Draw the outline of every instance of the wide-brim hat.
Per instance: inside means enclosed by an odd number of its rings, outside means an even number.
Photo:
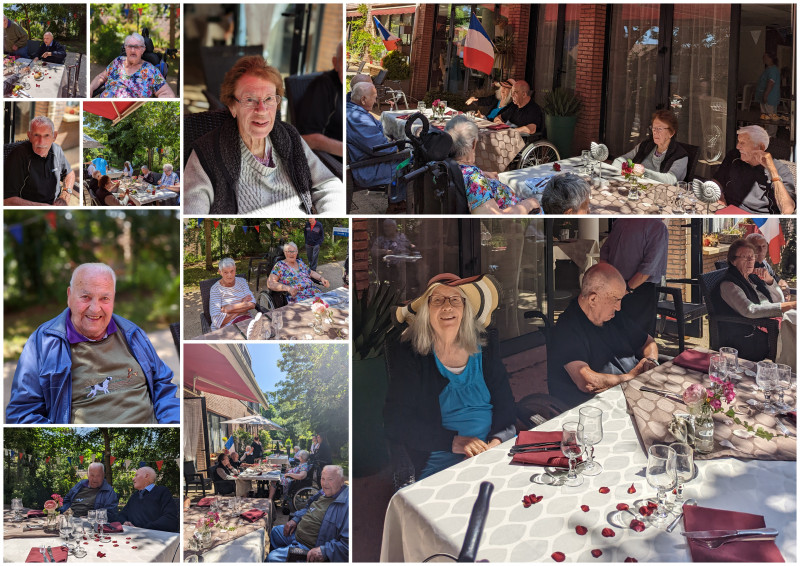
[[[512,88],[516,81],[513,78],[509,78],[509,79],[493,83],[495,87],[501,87]]]
[[[429,296],[436,287],[443,285],[460,289],[470,304],[475,315],[475,319],[482,327],[488,327],[491,321],[491,314],[499,305],[499,293],[497,283],[492,276],[483,274],[466,278],[462,278],[450,273],[443,273],[432,278],[423,294],[409,303],[396,309],[396,321],[402,324],[407,322],[409,318],[416,315],[423,303],[427,301]]]

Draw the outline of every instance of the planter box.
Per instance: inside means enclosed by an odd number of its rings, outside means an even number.
[[[545,115],[545,125],[548,140],[555,145],[558,150],[560,158],[564,159],[572,156],[572,147],[576,123],[577,121],[577,116],[557,116]]]

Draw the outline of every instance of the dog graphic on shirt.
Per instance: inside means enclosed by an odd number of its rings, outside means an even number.
[[[89,392],[87,395],[87,398],[95,398],[98,392],[102,392],[109,395],[108,387],[112,379],[112,376],[108,376],[100,383],[96,384],[92,386],[88,386]]]

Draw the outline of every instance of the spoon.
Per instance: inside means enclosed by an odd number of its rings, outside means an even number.
[[[683,510],[671,523],[670,523],[666,529],[666,532],[671,533],[678,524],[683,516]],[[693,498],[689,498],[685,501],[684,505],[688,505],[697,506],[697,501]]]
[[[729,440],[725,439],[723,439],[719,441],[720,445],[729,448],[742,452],[742,453],[750,455],[750,453],[743,450],[739,448],[732,444]]]

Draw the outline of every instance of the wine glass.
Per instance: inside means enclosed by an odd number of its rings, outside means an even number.
[[[422,113],[424,113],[424,111],[426,108],[426,103],[423,101],[418,101],[417,106],[417,110]]]
[[[73,547],[72,554],[77,558],[82,558],[87,555],[87,551],[83,549],[83,547],[80,542],[86,534],[84,521],[79,518],[75,519],[73,535],[79,542]]]
[[[283,327],[283,318],[281,312],[273,311],[272,316],[272,324],[275,331],[275,338],[280,340],[280,332]]]
[[[774,403],[775,407],[781,411],[789,411],[793,408],[784,401],[784,392],[792,387],[792,369],[789,365],[783,364],[777,364],[777,373],[778,375],[777,388],[779,395],[778,401]]]
[[[97,518],[96,518],[98,526],[98,531],[101,535],[103,532],[103,527],[107,522],[107,509],[98,509],[97,512]]]
[[[588,174],[590,162],[591,162],[591,154],[590,150],[582,150],[581,153],[582,173]]]
[[[23,506],[21,498],[13,498],[12,501],[13,518],[14,522],[22,520],[22,513]]]
[[[603,429],[602,425],[603,415],[603,411],[597,407],[589,406],[579,409],[579,422],[583,427],[583,444],[589,447],[587,451],[588,455],[588,460],[581,463],[578,467],[579,471],[584,475],[591,476],[599,475],[603,470],[602,466],[598,463],[594,461],[594,446],[602,441],[603,437]]]
[[[96,533],[97,517],[97,510],[88,510],[87,517],[92,533]]]
[[[576,487],[582,485],[584,479],[575,471],[575,460],[583,453],[583,425],[575,421],[570,421],[563,424],[562,429],[561,449],[563,454],[569,458],[569,471],[564,485],[571,487]]]
[[[676,459],[676,453],[671,447],[663,445],[652,445],[648,451],[648,461],[646,471],[647,483],[658,491],[658,509],[647,519],[656,526],[662,525],[669,516],[666,506],[666,493],[676,487],[677,482]]]
[[[731,347],[723,347],[719,349],[719,353],[725,357],[726,361],[726,369],[728,373],[736,373],[740,371],[738,363],[738,349]]]
[[[778,383],[778,373],[777,364],[766,361],[759,361],[757,364],[756,381],[757,385],[764,391],[765,401],[761,410],[765,414],[774,415],[779,411],[771,404],[770,397],[773,390],[777,389]]]
[[[676,442],[671,444],[671,447],[674,451],[676,455],[677,488],[675,502],[675,507],[681,507],[684,501],[683,492],[684,485],[692,479],[694,474],[693,451],[692,447],[685,443]]]
[[[62,514],[59,518],[59,534],[61,538],[65,541],[65,546],[70,550],[70,539],[73,532],[73,525],[70,517]]]
[[[726,380],[727,374],[727,358],[721,354],[715,354],[710,356],[709,363],[709,378],[711,378],[713,383],[714,379],[715,379],[721,382]]]

